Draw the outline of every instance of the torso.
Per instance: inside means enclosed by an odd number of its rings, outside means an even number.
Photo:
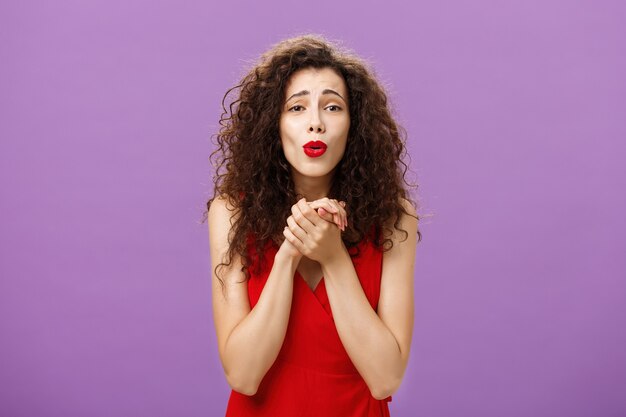
[[[232,389],[225,417],[318,417],[390,417],[388,402],[392,400],[391,396],[379,401],[373,397],[367,385],[352,361],[340,338],[334,318],[320,264],[303,256],[294,275],[293,295],[287,328],[281,348],[274,362],[263,378],[256,393],[250,397]],[[383,254],[370,242],[359,242],[360,255],[351,258],[355,271],[364,294],[373,310],[377,312],[381,286]],[[264,266],[257,272],[252,268],[248,284],[248,295],[251,308],[255,308],[262,294],[273,267],[273,262],[280,246],[270,240],[263,250]],[[249,254],[254,261],[253,266],[259,261],[252,236],[248,245]]]

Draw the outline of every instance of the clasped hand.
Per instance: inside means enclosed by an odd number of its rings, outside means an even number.
[[[309,202],[303,198],[291,207],[292,214],[287,220],[287,225],[284,230],[285,244],[290,246],[292,256],[305,256],[322,264],[327,262],[342,251],[343,243],[341,237],[341,232],[347,225],[347,216],[344,202],[337,202],[337,200],[325,198]]]

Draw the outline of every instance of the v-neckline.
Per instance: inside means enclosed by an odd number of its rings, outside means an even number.
[[[320,287],[324,281],[324,276],[322,276],[316,285],[315,288],[311,288],[308,284],[308,283],[296,268],[295,274],[296,273],[302,282],[311,293],[315,294]]]

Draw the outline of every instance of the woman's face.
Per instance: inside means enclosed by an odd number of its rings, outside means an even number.
[[[286,96],[281,113],[279,127],[282,146],[285,157],[291,166],[293,175],[301,177],[332,177],[335,168],[343,156],[346,146],[350,123],[347,87],[343,78],[330,68],[315,69],[305,68],[297,71],[292,74],[286,86]]]

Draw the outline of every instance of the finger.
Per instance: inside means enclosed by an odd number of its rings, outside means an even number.
[[[337,208],[330,204],[329,201],[324,201],[327,199],[320,199],[322,200],[318,200],[311,202],[307,203],[311,208],[316,209],[320,208],[321,207],[325,207],[329,212],[336,213],[338,212]]]
[[[347,215],[344,209],[338,202],[336,199],[333,199],[329,202],[338,210],[338,214],[340,218],[340,222],[339,227],[343,230],[345,230],[345,226],[347,225]]]
[[[338,226],[343,230],[345,230],[347,215],[346,217],[345,211],[337,201],[336,199],[329,199],[329,204],[333,206],[333,208],[337,210],[338,215],[339,219]]]
[[[325,210],[325,208],[320,208],[318,212],[323,219],[329,221],[327,222],[332,223],[340,229],[340,230],[345,231],[345,230],[340,223],[340,219],[336,219],[337,215],[334,215]]]
[[[293,234],[289,228],[290,227],[285,227],[283,231],[283,234],[288,241],[294,246],[302,253],[304,247],[301,241]]]
[[[329,212],[323,207],[322,207],[318,209],[318,213],[320,217],[327,221],[337,224],[337,226],[340,226],[338,222],[338,218],[337,215]]]
[[[341,213],[338,213],[333,215],[333,221],[337,226],[338,227],[343,230],[344,224],[343,219],[343,215],[342,217]]]
[[[347,215],[344,210],[342,206],[340,206],[336,199],[330,199],[326,197],[306,203],[311,207],[319,210],[319,208],[324,207],[326,211],[330,212],[334,214],[333,221],[340,229],[341,227],[343,231],[347,225]]]
[[[288,227],[289,229],[300,241],[304,241],[306,238],[306,233],[298,224],[294,219],[293,216],[289,216],[287,220]]]
[[[317,211],[317,212],[320,216],[322,218],[327,221],[331,222],[335,224],[339,227],[341,228],[342,226],[342,222],[340,214],[336,214],[328,211],[329,210],[324,207],[320,207]]]
[[[298,223],[307,233],[311,233],[315,227],[320,224],[320,221],[323,221],[315,211],[309,206],[304,198],[299,200],[296,205],[292,208],[292,212],[294,208],[299,211],[298,215],[303,217],[302,221],[304,224],[300,223],[300,219],[295,216],[295,218]],[[308,222],[304,221],[308,219]]]
[[[337,226],[343,230],[343,220],[341,215],[339,214],[334,214],[333,217],[333,221]]]
[[[315,224],[310,217],[312,217],[309,212],[308,216],[304,214],[302,210],[304,205],[307,210],[313,211],[306,203],[304,198],[293,205],[291,209],[294,219],[298,224],[302,228],[308,233],[309,233],[315,228]],[[320,217],[315,213],[314,213],[315,217]]]
[[[348,224],[348,218],[346,206],[346,202],[344,201],[340,201],[339,203],[341,206],[343,210],[344,215],[345,225],[347,228]]]
[[[333,218],[333,222],[337,224],[337,226],[345,230],[345,226],[347,225],[347,216],[344,212],[343,216],[340,212],[344,211],[342,207],[337,203],[337,200],[332,200],[326,197],[309,203],[312,208],[317,209],[324,207],[326,211],[337,214]]]
[[[338,227],[342,227],[343,219],[342,221],[342,216],[339,210],[334,206],[330,203],[324,203],[324,206],[320,207],[318,210],[324,209],[324,211],[333,215],[333,219],[332,222],[334,222]]]

